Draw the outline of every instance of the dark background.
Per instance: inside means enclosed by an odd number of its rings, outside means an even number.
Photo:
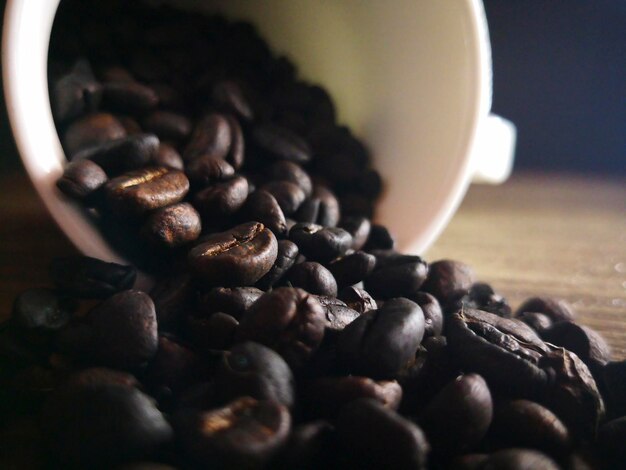
[[[493,111],[513,121],[518,130],[515,168],[626,174],[626,0],[484,0],[492,43],[494,88]],[[0,170],[20,165],[10,134],[2,96],[0,123]],[[5,0],[0,0],[3,11]]]

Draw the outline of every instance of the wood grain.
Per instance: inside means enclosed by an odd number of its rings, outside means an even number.
[[[447,258],[463,260],[473,266],[481,280],[489,282],[516,307],[525,298],[536,295],[547,295],[565,298],[575,306],[581,322],[600,331],[612,346],[615,358],[626,359],[626,180],[560,175],[515,174],[506,184],[499,186],[472,186],[457,214],[435,245],[425,255],[428,260]],[[0,199],[0,318],[9,315],[14,296],[24,288],[47,284],[47,265],[53,257],[76,251],[50,219],[24,174],[19,172],[1,176],[2,192]]]

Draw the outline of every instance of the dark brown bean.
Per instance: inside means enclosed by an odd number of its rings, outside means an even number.
[[[201,221],[199,213],[188,203],[178,203],[158,209],[149,216],[142,229],[143,235],[151,242],[157,245],[172,248],[186,244],[197,239],[201,232]]]
[[[275,285],[292,266],[294,265],[299,253],[298,247],[292,242],[288,240],[278,240],[278,252],[276,261],[268,273],[258,281],[257,286],[261,289],[267,290]]]
[[[320,264],[315,262],[303,262],[291,268],[287,275],[288,280],[293,287],[298,287],[303,289],[310,293],[317,295],[323,295],[335,297],[337,294],[337,283],[333,275],[330,271]]]
[[[457,296],[461,293],[468,293],[472,285],[475,281],[475,275],[472,269],[466,264],[461,262],[450,260],[441,260],[430,264],[428,276],[423,285],[421,290],[432,294],[444,306],[454,301]]]
[[[549,328],[542,331],[540,335],[544,341],[563,347],[573,352],[590,367],[600,364],[603,365],[609,362],[611,358],[610,348],[602,336],[598,333],[590,328],[583,325],[577,325],[571,322],[563,321],[554,324]]]
[[[256,190],[246,199],[245,212],[248,217],[253,220],[258,220],[268,227],[277,236],[284,236],[287,232],[287,228],[284,214],[279,204],[274,196],[263,189]]]
[[[202,155],[188,162],[185,171],[191,182],[196,185],[203,187],[219,181],[227,180],[234,176],[235,172],[234,168],[225,160],[208,155]]]
[[[270,180],[281,181],[287,181],[300,187],[303,191],[307,199],[312,195],[313,189],[312,181],[307,172],[303,170],[301,166],[293,162],[285,160],[281,160],[272,164],[267,171],[267,174]]]
[[[374,268],[376,263],[376,259],[373,255],[360,251],[353,253],[337,259],[328,264],[328,268],[336,280],[339,288],[356,284],[366,278]]]
[[[176,274],[159,279],[155,284],[149,294],[154,301],[158,325],[160,329],[176,328],[180,323],[185,315],[192,309],[194,294],[192,286],[191,277],[188,273],[174,273]]]
[[[126,131],[119,121],[113,115],[106,113],[97,113],[87,115],[73,122],[67,129],[64,134],[63,142],[66,155],[71,156],[84,148],[105,143],[112,140],[120,139],[127,136]]]
[[[516,318],[525,312],[533,312],[545,314],[554,322],[565,321],[575,321],[575,313],[570,305],[565,300],[546,297],[532,297],[523,302],[519,307],[515,313]]]
[[[94,162],[87,160],[79,160],[70,163],[64,168],[63,176],[57,181],[56,185],[63,193],[72,198],[87,201],[94,195],[96,191],[106,183],[108,179],[104,170]]]
[[[296,212],[305,199],[305,193],[300,187],[287,181],[273,181],[262,186],[261,189],[269,193],[275,198],[284,214],[284,215],[289,216]]]
[[[145,117],[142,121],[143,128],[147,131],[156,134],[160,139],[177,141],[185,139],[189,136],[192,130],[192,123],[186,116],[169,111],[163,111],[159,110],[153,112]]]
[[[184,170],[184,164],[179,152],[171,145],[164,142],[160,142],[158,150],[156,154],[153,158],[151,163],[155,166],[161,166],[178,170]]]
[[[197,123],[190,140],[183,154],[183,158],[188,161],[199,156],[206,155],[216,158],[225,158],[229,151],[232,142],[231,127],[228,120],[224,115],[214,113],[206,116]]]
[[[344,229],[350,233],[353,239],[352,249],[356,251],[361,250],[367,241],[371,228],[371,224],[370,220],[364,217],[347,217],[341,220],[339,227]]]
[[[120,82],[107,82],[103,84],[102,101],[102,108],[116,112],[127,113],[133,115],[141,115],[157,107],[158,101],[158,96],[151,88],[138,82],[122,81]]]
[[[341,217],[341,212],[339,203],[335,195],[328,187],[321,185],[315,185],[312,195],[312,199],[320,200],[318,214],[316,222],[317,223],[326,227],[335,227],[338,223]]]
[[[231,315],[238,320],[242,318],[251,306],[263,295],[263,291],[254,287],[235,287],[231,288],[223,287],[216,287],[206,294],[201,296],[198,302],[198,310],[204,315],[210,315],[217,312],[222,312]]]
[[[240,209],[246,201],[248,194],[248,182],[246,178],[242,176],[237,176],[232,179],[214,184],[197,192],[194,198],[194,204],[203,217],[209,220],[213,218],[223,217],[232,215]]]
[[[72,156],[73,161],[88,159],[93,161],[99,165],[109,174],[118,174],[124,171],[133,170],[144,166],[153,160],[157,155],[160,143],[158,137],[152,134],[137,134],[128,137],[111,141],[85,148]]]
[[[210,286],[249,286],[255,283],[270,270],[277,257],[277,241],[273,233],[262,224],[257,222],[250,222],[233,228],[225,232],[210,235],[202,242],[189,251],[188,260],[197,277]]]
[[[158,387],[166,387],[171,390],[176,391],[180,390],[189,386],[189,384],[197,380],[198,375],[202,372],[200,358],[191,350],[168,336],[161,335],[158,339],[158,348],[156,354],[150,363],[146,371],[145,381],[154,389]]]
[[[370,229],[369,236],[363,250],[370,252],[373,250],[391,250],[395,248],[395,238],[391,234],[386,227],[378,224],[372,224]]]
[[[306,223],[298,223],[289,230],[289,236],[290,240],[297,244],[300,251],[303,254],[309,259],[321,262],[326,262],[341,256],[345,254],[352,244],[352,239],[348,232],[342,229],[334,227],[322,227],[321,225]]]
[[[516,320],[517,319],[523,322],[532,328],[536,332],[541,335],[542,332],[550,327],[553,323],[551,319],[546,315],[541,313],[533,312],[524,312],[516,316]]]
[[[341,290],[338,294],[338,298],[345,302],[347,306],[355,310],[361,314],[367,311],[378,309],[377,304],[373,297],[365,290],[354,286],[350,286]]]
[[[234,113],[247,121],[252,121],[254,117],[254,113],[239,84],[231,80],[224,80],[217,83],[213,86],[211,97],[213,102],[221,109],[227,112]]]
[[[311,158],[311,150],[307,143],[297,135],[288,129],[274,124],[259,124],[253,129],[252,138],[254,142],[268,157],[293,161],[299,163],[307,163]]]
[[[425,261],[417,256],[399,255],[385,258],[376,255],[376,265],[374,271],[369,274],[364,281],[365,289],[376,298],[384,299],[403,296],[409,298],[417,294],[422,287],[429,272],[429,268]]]
[[[436,336],[441,335],[443,331],[444,321],[443,313],[440,304],[434,296],[425,292],[417,292],[411,299],[415,301],[421,308],[424,314],[426,324],[425,337]]]
[[[245,142],[242,129],[237,119],[230,115],[226,115],[226,118],[229,124],[231,132],[231,146],[226,158],[231,165],[238,171],[243,166],[245,157]]]

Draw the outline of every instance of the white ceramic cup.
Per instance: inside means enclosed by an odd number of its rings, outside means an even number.
[[[502,182],[511,170],[516,128],[507,121],[489,114],[491,105],[491,55],[485,14],[480,0],[254,0],[183,0],[167,2],[186,8],[220,11],[232,18],[251,20],[274,49],[293,58],[304,78],[325,85],[336,102],[340,121],[349,125],[368,144],[374,156],[374,166],[381,172],[386,188],[377,210],[377,221],[387,225],[397,237],[399,249],[420,254],[433,242],[453,215],[473,178],[489,182]],[[70,240],[85,254],[111,260],[120,260],[77,206],[68,202],[56,189],[55,182],[62,173],[65,157],[53,123],[47,88],[47,53],[51,28],[59,0],[8,0],[4,19],[2,60],[6,102],[14,136],[25,167],[44,204]]]

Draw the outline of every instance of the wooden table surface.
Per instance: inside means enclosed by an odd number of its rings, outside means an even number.
[[[480,279],[489,282],[516,307],[525,298],[536,295],[556,296],[569,300],[577,310],[581,322],[602,332],[611,346],[616,359],[626,358],[626,179],[556,175],[516,174],[502,186],[472,186],[458,212],[441,237],[425,256],[430,261],[443,258],[461,259],[474,267]],[[53,257],[76,251],[49,218],[22,171],[0,176],[0,319],[9,314],[13,298],[19,291],[28,287],[47,284],[47,265]]]

